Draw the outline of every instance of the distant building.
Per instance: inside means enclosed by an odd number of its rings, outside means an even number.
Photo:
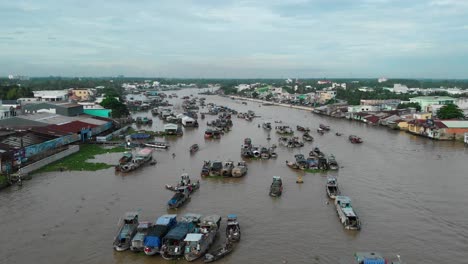
[[[384,77],[382,77],[378,79],[378,82],[381,83],[388,81],[388,79]]]
[[[393,91],[395,93],[399,93],[397,94],[404,93],[402,94],[408,93],[408,87],[405,85],[398,84],[394,84]]]
[[[43,91],[33,91],[34,95],[34,97],[38,99],[38,101],[67,101],[69,97],[69,93],[68,90],[47,90]]]
[[[319,103],[325,103],[330,100],[336,97],[336,91],[317,91],[317,92]]]
[[[75,88],[77,89],[72,89],[72,93],[74,96],[79,98],[79,101],[87,101],[91,99],[91,98],[95,96],[95,92],[91,89],[81,88]]]
[[[410,98],[410,102],[414,102],[418,103],[421,107],[421,111],[426,112],[433,112],[433,106],[441,105],[454,104],[456,103],[456,99],[451,97],[445,96],[417,96],[419,97]]]
[[[317,81],[317,84],[321,85],[326,84],[331,84],[332,82],[328,80],[321,80]]]

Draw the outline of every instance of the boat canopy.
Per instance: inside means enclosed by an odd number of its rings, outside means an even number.
[[[191,242],[196,242],[200,241],[203,236],[203,234],[197,233],[189,233],[184,240],[184,241]]]
[[[173,214],[167,214],[158,218],[156,222],[156,225],[168,225],[174,219],[176,219],[177,215]]]
[[[203,225],[214,225],[218,223],[221,219],[222,218],[218,215],[211,215],[203,217],[202,222]]]
[[[179,222],[176,226],[176,227],[169,231],[169,233],[163,238],[165,239],[180,240],[184,239],[187,234],[188,233],[194,229],[194,224],[191,222]]]
[[[154,151],[150,148],[144,148],[140,150],[137,154],[139,156],[148,156]]]
[[[336,201],[342,204],[351,204],[351,199],[347,196],[337,196],[336,199]]]
[[[133,139],[146,139],[150,138],[150,134],[142,133],[134,133],[136,134],[132,134],[130,137]]]
[[[229,222],[230,221],[236,221],[237,219],[237,215],[235,214],[230,214],[227,216]]]
[[[281,177],[279,176],[273,176],[273,180],[276,181],[281,181]]]
[[[372,252],[357,252],[356,254],[355,252],[355,257],[358,264],[385,264],[387,263],[385,259],[378,253]]]
[[[347,207],[345,208],[341,208],[342,212],[348,217],[356,217],[356,215],[352,208],[351,207]]]
[[[327,183],[330,184],[336,184],[337,183],[337,179],[333,177],[329,177],[328,179],[327,177]]]
[[[141,229],[145,229],[151,226],[151,222],[146,221],[144,222],[139,222],[138,227],[136,228]]]
[[[148,230],[148,233],[144,240],[144,244],[145,246],[154,247],[159,247],[161,244],[162,236],[168,232],[170,228],[166,225],[155,225]]]
[[[164,126],[164,130],[176,130],[178,129],[178,125],[176,124],[167,124],[165,125]]]

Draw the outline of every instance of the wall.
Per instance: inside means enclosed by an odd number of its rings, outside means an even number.
[[[108,122],[108,123],[101,125],[97,127],[91,129],[92,131],[92,135],[97,135],[112,128],[113,123],[112,122]]]
[[[24,167],[22,167],[22,172],[26,174],[39,169],[49,164],[79,151],[79,145],[70,145],[68,149],[51,156],[45,158],[37,162],[31,164]]]
[[[448,138],[449,136],[452,140],[455,135],[455,139],[462,139],[464,138],[464,134],[468,132],[468,128],[447,128],[446,127],[445,132],[447,135]]]
[[[113,132],[109,134],[104,136],[100,136],[96,137],[96,141],[100,142],[104,142],[112,140],[113,137],[116,136],[120,136],[118,135],[122,134],[127,131],[130,127],[131,126],[126,126]]]
[[[96,116],[100,117],[109,118],[111,117],[111,114],[112,110],[108,109],[84,109],[84,113],[92,116]]]
[[[67,135],[62,137],[51,140],[38,144],[33,145],[26,147],[25,148],[25,158],[27,158],[55,148],[75,142],[79,141],[81,137],[77,134],[70,134],[72,135]]]

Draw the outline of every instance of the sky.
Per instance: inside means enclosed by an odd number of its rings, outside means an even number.
[[[371,78],[378,77],[401,78],[468,78],[468,0],[192,0],[155,0],[71,1],[67,0],[15,1],[0,0],[0,76],[13,75],[40,76],[114,76],[118,75],[148,77],[217,78]]]

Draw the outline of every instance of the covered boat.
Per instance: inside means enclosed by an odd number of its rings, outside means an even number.
[[[200,174],[202,177],[205,176],[209,176],[210,173],[211,163],[210,161],[204,161],[204,163]]]
[[[131,152],[124,152],[122,157],[119,160],[119,164],[124,164],[132,161],[133,157],[133,156]]]
[[[143,221],[145,222],[140,222],[137,228],[137,232],[133,238],[131,242],[130,250],[136,252],[145,250],[144,249],[144,242],[145,238],[148,233],[149,229],[152,225],[152,223],[147,221]]]
[[[335,197],[341,194],[340,193],[338,186],[337,179],[334,177],[328,177],[327,180],[326,188],[327,194],[329,197],[329,198],[333,199],[337,198]]]
[[[150,148],[144,148],[137,152],[135,156],[131,161],[124,163],[119,164],[119,170],[125,172],[129,172],[134,170],[138,168],[144,164],[152,160],[152,154],[153,150]]]
[[[344,226],[347,229],[356,230],[360,230],[361,226],[360,220],[359,219],[352,207],[350,198],[346,196],[336,196],[335,201],[335,205],[340,221]]]
[[[232,177],[241,177],[245,175],[247,173],[248,169],[247,165],[245,161],[239,161],[235,167],[233,168],[231,173],[232,175]]]
[[[210,215],[202,218],[200,225],[200,233],[194,233],[188,234],[184,241],[186,242],[185,254],[185,260],[192,261],[197,259],[204,255],[209,249],[213,242],[219,229],[221,221],[221,217],[217,215]]]
[[[227,217],[226,237],[229,240],[227,241],[235,242],[239,241],[241,237],[241,233],[240,226],[237,219],[237,215],[233,214],[229,214]]]
[[[182,186],[178,188],[176,192],[173,196],[167,203],[168,208],[171,209],[177,208],[184,204],[190,197],[190,195],[192,187],[190,186]]]
[[[354,144],[362,143],[364,141],[359,137],[354,135],[350,135],[349,137],[349,141]]]
[[[380,253],[374,252],[356,252],[354,256],[357,264],[401,264],[400,256],[398,255],[396,256],[397,260],[392,260],[384,258]]]
[[[262,125],[263,128],[267,130],[271,130],[272,128],[271,123],[269,122],[264,122]]]
[[[321,125],[320,123],[319,128],[325,131],[329,131],[330,129],[330,127],[326,125],[322,124]]]
[[[212,176],[220,176],[222,171],[223,165],[221,161],[214,161],[211,163],[209,175]]]
[[[180,257],[184,254],[184,250],[186,242],[184,241],[187,235],[187,234],[191,233],[195,230],[196,226],[193,222],[184,222],[180,221],[173,229],[171,229],[163,239],[163,244],[161,248],[161,254],[164,259],[169,260],[174,259]]]
[[[277,126],[276,128],[276,132],[279,134],[292,134],[294,133],[290,127],[288,126]]]
[[[153,226],[150,227],[144,241],[144,251],[146,255],[153,255],[159,252],[162,245],[162,241],[164,236],[177,224],[176,215],[174,214],[172,215],[164,215],[158,218]]]
[[[304,141],[313,141],[313,138],[307,131],[302,137]]]
[[[181,176],[181,180],[176,184],[174,185],[170,185],[168,184],[164,187],[166,187],[166,189],[176,192],[178,192],[182,189],[186,187],[190,187],[192,188],[187,188],[189,192],[189,194],[191,194],[195,191],[199,189],[200,185],[200,183],[198,180],[195,182],[191,182],[191,180],[189,174],[185,173],[184,172]]]
[[[274,197],[278,197],[282,195],[283,186],[282,185],[282,181],[280,177],[278,176],[273,176],[273,181],[270,187],[269,195]]]
[[[234,248],[234,243],[227,241],[223,246],[219,248],[212,252],[205,254],[204,262],[207,263],[213,262],[224,257],[232,252]]]
[[[113,246],[116,251],[124,251],[130,248],[132,238],[136,234],[138,225],[139,224],[138,217],[138,212],[127,212],[124,217],[118,233],[114,240]]]

